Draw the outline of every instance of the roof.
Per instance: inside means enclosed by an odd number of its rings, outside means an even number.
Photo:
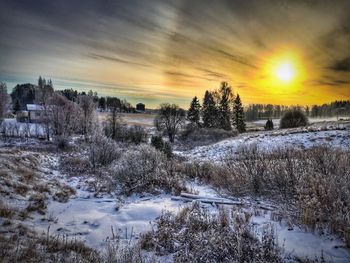
[[[27,104],[26,107],[28,111],[40,111],[44,110],[44,107],[42,105],[34,104]]]

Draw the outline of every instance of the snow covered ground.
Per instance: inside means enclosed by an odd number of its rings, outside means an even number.
[[[114,235],[119,235],[123,241],[137,240],[140,234],[150,230],[154,227],[154,221],[164,211],[170,211],[175,212],[190,204],[179,200],[175,200],[169,195],[164,194],[158,195],[132,196],[128,198],[110,195],[104,195],[100,198],[94,197],[94,193],[85,188],[81,178],[67,178],[56,169],[58,162],[57,156],[44,158],[49,161],[49,165],[42,167],[49,181],[50,177],[77,190],[75,196],[64,203],[49,199],[46,215],[34,214],[23,223],[39,232],[47,233],[48,229],[51,235],[64,235],[82,240],[92,247],[103,250],[106,245],[106,241]],[[350,262],[350,250],[344,246],[342,241],[331,235],[321,235],[307,231],[289,223],[284,219],[276,222],[274,214],[278,209],[275,204],[250,198],[238,199],[244,204],[240,206],[225,205],[226,210],[234,208],[237,213],[249,212],[252,216],[250,220],[259,234],[267,227],[272,226],[275,230],[279,245],[284,251],[284,256],[296,256],[302,258],[307,257],[311,259],[318,257],[323,253],[325,260],[331,262]],[[259,150],[269,151],[282,147],[296,147],[305,148],[326,143],[336,147],[342,147],[350,149],[350,130],[349,128],[342,130],[335,130],[289,133],[279,131],[245,134],[216,143],[212,145],[197,147],[191,150],[176,153],[192,160],[220,161],[228,153],[234,154],[243,145],[256,144]],[[192,181],[188,183],[188,187],[194,193],[207,198],[217,198],[221,197],[215,190],[208,186]],[[205,207],[212,213],[219,212],[215,204],[200,204]]]
[[[57,235],[65,235],[85,241],[87,245],[95,248],[102,249],[106,246],[106,241],[112,237],[112,232],[119,235],[121,239],[125,241],[136,240],[140,234],[152,229],[152,222],[164,211],[178,212],[182,207],[191,204],[172,200],[170,195],[146,196],[147,197],[134,196],[127,198],[122,202],[110,197],[94,198],[90,192],[83,190],[78,190],[75,198],[71,199],[66,203],[51,201],[48,206],[47,213],[49,220],[44,220],[39,215],[27,224],[40,232],[46,233],[50,225],[50,234]],[[260,201],[245,199],[240,200],[245,204],[236,211],[252,213],[251,220],[259,234],[268,226],[272,226],[275,230],[279,246],[284,249],[284,256],[293,256],[313,258],[320,257],[322,252],[327,261],[336,262],[349,262],[350,252],[340,240],[327,236],[323,236],[305,231],[295,226],[291,228],[284,220],[277,222],[272,219],[273,211],[266,210],[266,206],[272,210],[274,206]],[[206,185],[190,182],[191,189],[200,195],[210,198],[220,197],[215,191]],[[212,213],[218,213],[217,206],[209,204],[201,204]],[[68,184],[77,187],[77,180],[73,180]],[[225,205],[226,209],[232,209],[231,205]]]
[[[271,151],[278,148],[298,147],[299,148],[309,148],[313,146],[328,144],[334,147],[341,147],[350,149],[350,132],[349,128],[344,130],[313,131],[311,132],[283,133],[279,131],[257,133],[243,134],[233,138],[227,139],[211,145],[197,147],[191,150],[185,151],[177,151],[176,153],[191,160],[206,161],[220,161],[228,155],[235,155],[241,146],[257,145],[258,150],[267,151]]]

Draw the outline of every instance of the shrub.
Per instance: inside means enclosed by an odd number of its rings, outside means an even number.
[[[161,135],[153,135],[151,138],[151,145],[157,149],[158,150],[162,152],[169,158],[173,157],[172,156],[172,148],[169,142],[164,141]]]
[[[274,129],[274,125],[272,120],[270,119],[268,119],[264,127],[266,131],[267,130],[273,130]]]
[[[298,127],[305,126],[308,124],[308,120],[304,113],[298,110],[293,110],[293,111],[286,112],[280,121],[280,128],[293,128]]]
[[[112,132],[110,127],[109,126],[105,127],[105,133],[108,137],[112,137],[115,141],[119,142],[132,143],[137,145],[138,144],[145,142],[147,142],[148,134],[146,130],[142,127],[137,125],[131,126],[130,127],[126,125],[121,123],[117,123],[114,129],[114,138],[112,136]]]
[[[148,135],[145,129],[140,126],[135,125],[127,128],[125,128],[125,139],[128,143],[129,142],[136,144],[139,144],[145,142],[147,142],[147,139]]]
[[[178,177],[173,175],[171,177],[167,170],[168,165],[165,155],[151,146],[144,144],[131,148],[122,155],[120,159],[116,162],[112,172],[116,183],[120,186],[123,193],[127,195],[132,193],[155,192],[162,190],[169,192],[177,191],[182,188],[181,183]]]
[[[185,126],[187,127],[182,131],[180,138],[181,142],[186,145],[192,147],[209,144],[228,138],[233,137],[238,135],[237,131],[229,131],[221,129],[213,128],[200,128],[190,124],[190,125]]]
[[[59,136],[54,139],[54,142],[57,147],[57,149],[64,150],[68,148],[69,144],[68,138],[67,138],[63,136]]]
[[[115,141],[102,135],[96,135],[91,138],[92,142],[91,141],[90,148],[89,159],[94,168],[95,167],[99,165],[102,166],[111,164],[115,159],[119,157],[120,153],[119,154],[118,146]]]

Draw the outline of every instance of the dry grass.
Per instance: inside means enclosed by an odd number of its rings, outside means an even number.
[[[48,235],[45,237],[35,235],[24,229],[7,237],[0,237],[0,254],[1,262],[69,262],[103,262],[103,261],[98,252],[88,247],[83,243],[75,239],[71,239],[64,236],[55,236],[53,237]]]
[[[140,242],[143,249],[154,251],[159,255],[163,255],[174,254],[174,262],[277,262],[282,262],[282,258],[279,250],[276,244],[274,234],[272,229],[266,229],[262,235],[261,240],[257,237],[247,220],[232,212],[220,208],[218,215],[211,214],[206,210],[200,207],[196,202],[193,206],[185,208],[175,215],[170,213],[163,213],[156,223],[156,230],[147,233],[143,235]]]
[[[130,113],[121,113],[122,121],[126,123],[128,125],[135,125],[147,128],[153,127],[154,125],[154,119],[156,115],[154,114],[131,113]],[[98,118],[100,122],[106,122],[108,118],[109,113],[107,112],[99,112],[98,114]]]
[[[208,163],[194,164],[188,164],[183,167],[184,172],[193,177],[199,178],[214,185],[231,195],[248,195],[263,196],[284,203],[294,210],[294,220],[300,224],[322,233],[327,232],[338,234],[349,244],[350,215],[350,169],[350,151],[342,150],[324,146],[325,147],[317,147],[307,150],[277,150],[270,154],[260,152],[254,147],[241,149],[239,157],[234,159],[228,156],[223,164],[212,164]]]
[[[0,202],[0,217],[7,218],[11,218],[15,215],[16,211],[15,209],[6,204],[2,202]]]
[[[76,194],[76,190],[73,188],[68,186],[64,186],[66,187],[63,187],[53,195],[53,199],[59,202],[66,203],[72,195]]]

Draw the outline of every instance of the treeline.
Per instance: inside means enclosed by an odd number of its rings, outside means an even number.
[[[349,116],[350,116],[350,101],[349,100],[345,101],[335,101],[328,104],[307,106],[294,105],[290,106],[281,105],[263,104],[251,104],[245,107],[244,111],[246,120],[251,121],[262,119],[276,118],[280,118],[290,111],[297,110],[301,111],[308,117],[315,117],[313,118],[322,117]]]
[[[12,105],[13,112],[16,113],[17,111],[26,110],[26,104],[45,104],[43,99],[54,93],[59,94],[63,96],[70,101],[74,102],[78,102],[79,97],[87,95],[87,96],[91,97],[97,108],[103,111],[109,111],[113,108],[117,107],[119,112],[135,112],[135,108],[128,102],[117,97],[99,97],[97,93],[91,90],[87,93],[83,91],[79,92],[76,90],[70,89],[58,90],[54,90],[53,84],[51,80],[46,81],[46,79],[40,76],[37,85],[31,84],[30,83],[24,84],[19,84],[14,87],[11,93]]]
[[[57,91],[59,92],[69,100],[75,102],[78,100],[79,95],[88,95],[92,97],[93,97],[94,101],[96,104],[99,110],[104,111],[109,111],[117,107],[119,112],[135,112],[135,108],[127,101],[124,98],[124,100],[117,97],[109,97],[111,96],[103,97],[104,96],[99,97],[96,92],[94,92],[90,90],[88,93],[84,92],[80,92],[80,93],[76,90],[70,89],[64,89],[66,90],[61,90]]]
[[[350,100],[345,100],[343,101],[335,101],[328,104],[324,104],[319,106],[318,105],[314,105],[312,106],[310,111],[306,113],[311,117],[333,117],[350,116]]]

